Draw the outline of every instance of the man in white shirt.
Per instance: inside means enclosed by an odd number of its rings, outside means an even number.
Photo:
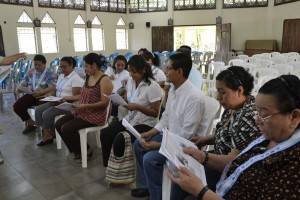
[[[166,160],[166,158],[158,152],[161,143],[162,137],[161,133],[163,128],[166,127],[172,132],[184,138],[189,139],[195,135],[202,132],[206,132],[208,124],[202,117],[205,110],[204,105],[204,97],[199,89],[196,88],[188,79],[189,74],[192,66],[192,59],[183,53],[179,53],[170,56],[167,68],[167,81],[173,84],[175,86],[170,89],[165,112],[164,112],[160,121],[154,128],[147,132],[142,133],[141,136],[145,139],[146,143],[140,144],[138,140],[135,140],[134,147],[137,163],[137,173],[139,188],[131,191],[131,195],[135,197],[145,197],[150,195],[150,199],[154,199],[157,200],[162,198],[162,188],[163,166]]]

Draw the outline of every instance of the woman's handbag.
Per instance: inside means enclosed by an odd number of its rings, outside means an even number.
[[[119,133],[119,134],[123,134],[123,135],[125,139],[125,149],[124,154],[122,157],[118,157],[114,155],[113,147],[111,150],[110,156],[108,161],[108,165],[106,171],[106,181],[110,183],[125,184],[127,184],[135,181],[135,171],[134,158],[132,149],[131,138],[129,134],[125,131],[124,131]]]

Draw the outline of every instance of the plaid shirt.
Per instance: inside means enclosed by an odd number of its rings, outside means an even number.
[[[254,107],[254,100],[255,100],[253,96],[250,97],[238,111],[232,112],[232,110],[226,109],[223,114],[220,122],[216,125],[215,140],[215,144],[214,153],[219,154],[226,155],[230,153],[231,149],[235,149],[240,151],[244,149],[251,141],[257,137],[257,135],[261,133],[259,128],[255,121],[254,117],[257,113]]]

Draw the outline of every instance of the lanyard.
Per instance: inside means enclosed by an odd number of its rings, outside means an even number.
[[[66,84],[67,83],[69,82],[74,74],[74,72],[71,73],[71,74],[63,78],[57,85],[57,89],[56,96],[59,97],[60,97],[60,96],[62,92],[63,88]]]
[[[241,165],[237,168],[235,170],[230,176],[226,178],[226,175],[231,165],[231,163],[229,163],[226,167],[223,172],[220,180],[217,185],[217,193],[222,197],[231,189],[237,180],[241,173],[251,166],[255,163],[266,158],[271,155],[284,150],[296,144],[300,141],[300,129],[299,129],[294,132],[294,133],[289,139],[285,141],[266,151],[265,153],[256,155],[257,156],[252,157],[247,161]],[[252,147],[264,141],[266,141],[265,140],[264,136],[260,137],[254,141],[237,156],[238,157],[243,154],[250,150]]]
[[[35,84],[36,82],[36,75],[37,71],[35,70],[34,69],[32,80],[32,88],[34,92],[37,88],[38,88],[46,73],[47,69],[45,68],[43,72],[38,81],[37,85]]]

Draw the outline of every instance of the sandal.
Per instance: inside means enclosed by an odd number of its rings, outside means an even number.
[[[91,146],[89,151],[91,152],[87,153],[87,160],[89,160],[93,155],[93,149]],[[80,154],[79,157],[75,160],[79,163],[82,163],[82,158]]]

